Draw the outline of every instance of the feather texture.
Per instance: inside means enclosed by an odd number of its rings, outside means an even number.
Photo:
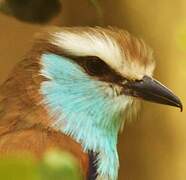
[[[56,148],[61,150],[70,152],[78,161],[84,175],[86,177],[88,173],[88,169],[89,159],[87,154],[83,152],[82,147],[71,138],[51,128],[51,120],[47,114],[46,110],[42,106],[40,103],[42,99],[41,95],[39,93],[40,84],[44,79],[39,73],[40,66],[36,59],[31,59],[29,54],[25,59],[25,60],[18,64],[14,69],[7,80],[1,85],[0,90],[0,152],[0,156],[16,154],[29,153],[34,154],[39,160],[45,152],[52,148]]]
[[[77,158],[86,178],[89,170],[90,160],[89,151],[97,156],[95,161],[98,175],[96,180],[117,180],[119,164],[117,149],[117,139],[119,131],[123,126],[125,120],[136,114],[139,104],[135,98],[124,95],[118,96],[116,92],[120,90],[117,85],[102,81],[92,77],[84,71],[82,67],[69,57],[74,56],[78,56],[80,60],[82,56],[96,56],[102,60],[115,71],[126,78],[132,79],[139,79],[145,75],[152,75],[154,67],[154,62],[151,51],[142,40],[137,39],[126,32],[118,29],[106,28],[108,29],[98,28],[79,27],[77,28],[53,28],[37,35],[36,40],[32,49],[26,56],[22,62],[17,65],[7,80],[0,88],[0,149],[1,155],[24,151],[29,152],[40,158],[47,149],[52,148],[57,148],[71,152]]]

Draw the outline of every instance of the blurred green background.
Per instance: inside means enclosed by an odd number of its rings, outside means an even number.
[[[169,87],[181,98],[184,106],[186,99],[186,0],[101,0],[98,7],[94,0],[90,1],[86,0],[62,0],[62,10],[58,15],[50,20],[47,25],[73,26],[86,25],[96,25],[100,24],[116,26],[127,30],[138,37],[141,37],[153,48],[157,66],[155,73],[155,77]],[[120,137],[119,143],[120,165],[120,171],[119,180],[186,180],[186,111],[180,113],[178,109],[160,105],[144,102],[142,110],[137,121],[131,123],[127,123],[123,132]],[[3,81],[16,63],[21,60],[26,52],[31,47],[33,34],[41,29],[44,25],[38,25],[20,21],[13,17],[11,17],[0,13],[0,82],[4,82]]]
[[[69,153],[65,152],[61,152],[58,150],[50,150],[44,154],[43,158],[38,161],[30,154],[13,155],[6,157],[1,158],[0,161],[0,179],[5,180],[82,180],[82,178],[78,164],[76,160]]]

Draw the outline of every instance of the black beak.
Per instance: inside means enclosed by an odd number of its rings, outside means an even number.
[[[157,103],[168,105],[172,106],[179,107],[182,112],[183,107],[181,102],[179,98],[175,95],[174,95],[172,91],[167,88],[159,82],[147,76],[144,76],[142,80],[134,81],[128,81],[124,86],[124,93],[132,96],[141,98],[145,100]]]

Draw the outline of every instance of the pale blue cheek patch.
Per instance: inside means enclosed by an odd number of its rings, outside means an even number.
[[[107,157],[108,162],[105,160],[100,162],[99,170],[101,174],[108,173],[113,177],[117,177],[118,160],[116,146],[118,132],[122,122],[121,112],[124,110],[123,103],[117,103],[105,94],[102,88],[102,83],[91,78],[76,64],[72,61],[70,59],[53,54],[43,54],[41,60],[42,67],[41,74],[49,79],[41,84],[41,92],[44,98],[44,102],[48,109],[50,116],[55,119],[54,125],[64,133],[73,137],[77,141],[81,143],[85,151],[90,149],[96,152],[102,151]],[[110,167],[109,161],[114,165]]]

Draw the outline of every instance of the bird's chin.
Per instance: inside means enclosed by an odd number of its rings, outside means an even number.
[[[122,110],[123,124],[121,128],[122,131],[123,129],[124,123],[126,122],[130,122],[134,121],[138,119],[138,115],[140,111],[142,102],[140,99],[133,97],[125,95],[122,95],[118,96],[121,101],[120,102],[121,107],[122,105]]]

